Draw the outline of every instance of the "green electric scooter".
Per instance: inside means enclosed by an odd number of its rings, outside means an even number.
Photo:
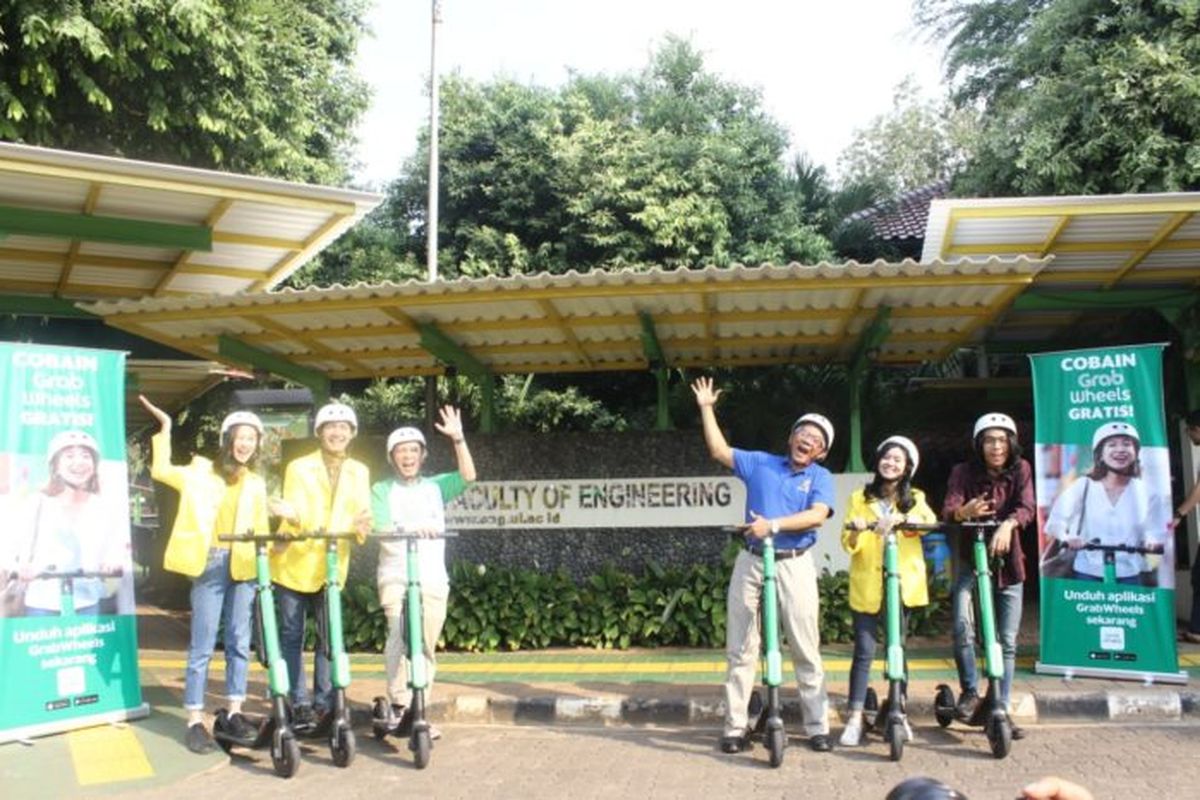
[[[783,681],[779,630],[774,537],[769,535],[761,540],[763,568],[763,578],[761,592],[761,638],[763,650],[762,657],[762,675],[766,698],[765,706],[757,689],[752,695],[749,706],[749,715],[758,719],[753,727],[754,734],[762,737],[768,750],[770,767],[779,767],[783,762],[787,739],[782,719],[782,704],[780,698],[780,687]],[[743,529],[737,528],[738,533],[744,533]]]
[[[939,525],[941,529],[956,528],[973,533],[973,560],[976,579],[976,597],[987,681],[987,690],[973,714],[965,719],[958,716],[953,690],[946,684],[938,684],[935,697],[935,717],[939,725],[944,728],[957,719],[968,726],[983,727],[994,757],[998,759],[1005,758],[1011,750],[1013,725],[1006,708],[999,701],[999,684],[1003,676],[1003,657],[996,630],[993,589],[993,572],[987,552],[987,535],[999,527],[999,521],[977,521]]]
[[[317,615],[317,623],[321,634],[318,638],[330,665],[330,675],[333,692],[331,705],[315,724],[304,727],[292,726],[297,735],[303,738],[327,738],[333,762],[337,767],[348,767],[354,759],[356,752],[356,738],[351,726],[350,712],[345,692],[351,681],[350,659],[345,649],[339,568],[339,550],[343,541],[358,538],[354,532],[316,532],[289,535],[287,541],[322,540],[325,545],[325,584],[322,589],[322,613]]]
[[[295,732],[290,728],[287,698],[290,686],[286,665],[281,654],[269,561],[269,545],[276,541],[287,541],[291,538],[277,535],[261,536],[246,534],[218,535],[219,541],[236,542],[254,542],[256,549],[256,612],[254,616],[255,638],[258,642],[258,659],[267,671],[271,706],[268,718],[251,721],[257,729],[257,734],[248,739],[235,738],[229,731],[229,716],[226,709],[217,710],[213,726],[213,737],[228,754],[235,746],[261,750],[269,744],[274,771],[281,777],[290,778],[296,774],[300,763],[300,754]]]
[[[880,706],[874,688],[868,688],[864,708],[864,716],[869,726],[880,732],[889,746],[889,758],[894,761],[901,760],[906,742],[911,740],[911,730],[907,717],[905,638],[899,567],[899,543],[897,529],[917,531],[936,529],[935,525],[906,523],[889,529],[884,536],[884,603],[887,645],[886,649],[885,676],[888,680],[888,696]],[[876,530],[876,526],[872,525],[866,530]]]
[[[386,532],[372,537],[384,540],[404,540],[406,544],[406,588],[404,621],[409,657],[408,685],[412,693],[411,705],[399,716],[394,712],[388,697],[375,697],[373,704],[372,731],[378,740],[390,734],[408,738],[408,748],[414,755],[414,765],[423,770],[429,763],[433,742],[429,723],[426,717],[425,693],[429,683],[424,655],[423,615],[417,545],[424,537],[414,533]],[[457,533],[445,532],[439,535],[445,538],[456,537]]]

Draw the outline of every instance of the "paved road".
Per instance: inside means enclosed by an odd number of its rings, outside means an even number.
[[[1194,795],[1194,757],[1200,743],[1200,726],[1162,724],[1151,726],[1040,726],[1003,761],[992,758],[981,733],[922,726],[899,764],[888,761],[885,746],[876,738],[866,747],[820,756],[796,739],[779,770],[767,767],[763,747],[739,756],[724,756],[715,749],[714,732],[699,728],[661,729],[447,725],[427,770],[416,770],[403,743],[380,743],[364,736],[355,762],[345,771],[332,766],[326,749],[308,748],[298,775],[287,782],[274,776],[265,752],[236,758],[232,763],[149,792],[122,791],[120,797],[144,798],[289,796],[293,800],[406,796],[483,800],[487,798],[655,798],[734,797],[736,796],[881,799],[889,788],[905,776],[927,773],[946,781],[973,799],[1013,800],[1024,781],[1054,773],[1089,786],[1098,800],[1105,798],[1173,798]]]

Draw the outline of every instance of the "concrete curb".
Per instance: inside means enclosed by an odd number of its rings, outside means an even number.
[[[724,702],[715,691],[711,697],[613,695],[588,697],[559,694],[547,694],[523,697],[497,696],[484,693],[468,693],[431,704],[430,718],[447,722],[532,725],[649,726],[701,725],[719,728],[724,716]],[[1200,692],[1152,688],[1076,692],[1053,690],[1013,694],[1013,718],[1023,724],[1067,722],[1119,723],[1200,722]],[[933,697],[910,697],[908,713],[917,723],[934,723]],[[786,723],[797,726],[801,721],[799,703],[788,699],[782,712]],[[831,713],[831,724],[836,727],[841,725],[842,702]]]

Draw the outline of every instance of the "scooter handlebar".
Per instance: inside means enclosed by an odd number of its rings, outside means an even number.
[[[119,567],[111,570],[85,570],[81,569],[60,571],[53,566],[48,568],[32,574],[29,580],[70,579],[98,579],[119,578],[124,576],[124,569]],[[8,572],[8,579],[20,579],[20,572]]]
[[[1142,554],[1149,554],[1158,555],[1164,553],[1164,546],[1160,544],[1148,546],[1142,546],[1125,544],[1103,545],[1098,538],[1087,541],[1081,549],[1085,550],[1116,553],[1120,552]]]
[[[421,539],[430,539],[455,538],[459,536],[458,532],[450,531],[445,531],[432,536],[428,536],[413,532],[399,531],[394,530],[390,531],[373,531],[368,535],[367,539],[392,540]]]

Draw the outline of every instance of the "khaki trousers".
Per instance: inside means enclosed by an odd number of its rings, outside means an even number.
[[[815,565],[810,551],[800,556],[776,562],[776,582],[781,626],[790,646],[799,693],[805,736],[828,735],[828,700],[824,685],[824,673],[819,647],[819,598]],[[724,735],[733,736],[744,732],[748,724],[747,708],[753,687],[761,641],[759,626],[763,572],[761,558],[743,550],[737,555],[727,595],[727,622],[726,641],[727,671],[724,692],[726,708]]]
[[[389,701],[394,704],[408,706],[411,702],[411,690],[408,686],[409,662],[407,628],[404,610],[404,602],[407,589],[407,580],[398,579],[379,582],[378,588],[387,623],[387,637],[385,647],[385,663]],[[427,674],[427,685],[425,691],[425,702],[429,704],[436,668],[436,648],[447,614],[448,590],[422,588],[421,599],[423,621],[422,632]]]

